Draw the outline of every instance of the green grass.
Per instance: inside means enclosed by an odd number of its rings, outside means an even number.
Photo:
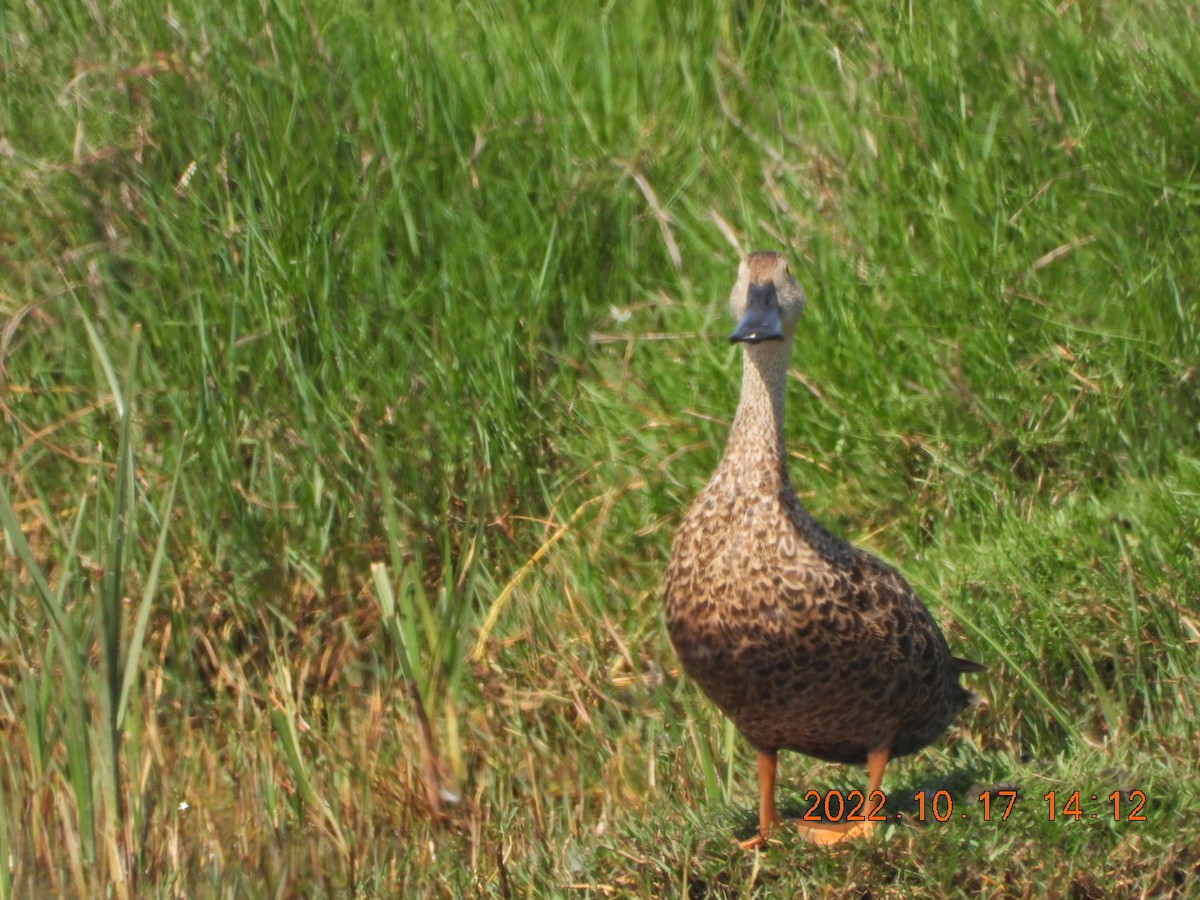
[[[688,11],[646,0],[550,14],[520,3],[404,4],[205,2],[82,4],[23,0],[0,7],[0,498],[5,550],[0,571],[0,895],[227,896],[1184,896],[1200,875],[1195,767],[1200,690],[1200,231],[1200,20],[1187,3],[720,4]],[[793,357],[787,422],[792,476],[808,506],[833,528],[897,564],[924,595],[957,651],[991,667],[970,683],[984,701],[933,748],[889,768],[884,787],[900,809],[923,787],[947,788],[968,820],[884,828],[878,839],[831,853],[785,838],[758,856],[735,849],[755,819],[752,753],[680,673],[661,626],[660,581],[675,523],[714,467],[737,399],[739,360],[726,341],[725,299],[741,251],[786,248],[810,298]],[[785,756],[785,808],[802,812],[804,790],[858,787],[859,772]],[[1008,822],[981,822],[976,785],[1016,783],[1022,798]],[[1145,823],[1091,818],[1116,789],[1146,791]],[[1083,791],[1084,820],[1048,822],[1045,793]]]

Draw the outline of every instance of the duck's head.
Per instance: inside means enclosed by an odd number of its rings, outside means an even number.
[[[742,259],[730,299],[731,310],[738,323],[728,340],[755,344],[765,341],[790,339],[805,305],[804,291],[791,275],[788,261],[782,254],[772,251],[757,251]]]

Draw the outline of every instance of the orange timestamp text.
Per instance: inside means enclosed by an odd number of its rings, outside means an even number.
[[[866,794],[858,790],[807,791],[803,796],[805,807],[799,822],[885,822],[891,819],[910,819],[921,823],[934,822],[943,823],[956,819],[977,819],[985,822],[1009,820],[1018,802],[1018,791],[1014,789],[983,790],[973,802],[957,803],[948,790],[919,791],[910,798],[915,809],[890,815],[886,812],[887,796],[877,789]],[[1108,818],[1109,808],[1097,813],[1094,807],[1083,808],[1083,795],[1077,790],[1069,792],[1050,791],[1042,798],[1047,804],[1048,821]],[[1142,790],[1117,790],[1104,797],[1092,793],[1091,800],[1109,803],[1112,820],[1131,822],[1147,821],[1143,811],[1147,798]]]

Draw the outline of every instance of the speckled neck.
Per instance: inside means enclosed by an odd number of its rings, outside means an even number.
[[[782,482],[787,482],[783,430],[783,416],[787,366],[791,341],[787,339],[744,346],[744,370],[740,399],[726,447],[722,468],[729,466],[745,474],[761,477],[767,472],[775,473]]]

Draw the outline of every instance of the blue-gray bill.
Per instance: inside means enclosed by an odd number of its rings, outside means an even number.
[[[730,342],[757,343],[770,340],[782,340],[783,336],[778,299],[775,287],[773,283],[761,284],[750,284],[747,296],[747,303],[744,314],[729,337]]]

